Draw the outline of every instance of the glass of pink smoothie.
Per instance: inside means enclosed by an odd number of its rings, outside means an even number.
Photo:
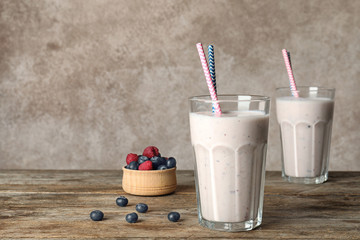
[[[328,178],[328,173],[331,133],[333,118],[335,89],[317,87],[299,86],[297,90],[299,97],[292,96],[289,87],[279,88],[276,89],[276,107],[277,119],[280,127],[280,131],[282,154],[282,175],[284,179],[290,182],[308,184],[319,184],[325,182]]]
[[[269,119],[269,111],[270,99],[264,96],[244,95],[219,95],[218,100],[222,112],[221,117],[212,112],[212,101],[210,96],[198,96],[190,98],[190,111],[189,115],[190,123],[191,140],[195,155],[195,177],[198,207],[198,216],[200,225],[216,230],[227,231],[245,231],[250,230],[260,225],[262,221],[263,198],[265,174],[265,162],[267,146]]]

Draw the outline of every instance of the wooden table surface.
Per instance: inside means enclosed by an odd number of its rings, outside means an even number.
[[[80,170],[62,171],[36,170],[0,170],[0,238],[127,238],[230,238],[253,239],[360,239],[360,172],[331,172],[327,183],[319,185],[300,185],[283,182],[280,176],[280,172],[267,172],[264,201],[263,224],[255,230],[247,232],[230,233],[210,230],[200,226],[197,219],[196,198],[193,175],[193,171],[177,171],[178,188],[174,194],[158,197],[146,197],[134,196],[124,193],[121,187],[122,171],[84,171]],[[135,205],[141,202],[148,204],[150,210],[144,214],[139,214],[139,221],[134,224],[127,223],[124,218],[126,214],[135,211]],[[96,209],[103,210],[105,217],[103,221],[97,222],[90,220],[89,213]],[[167,214],[171,211],[178,211],[181,215],[181,221],[175,223],[167,221]],[[129,200],[129,206],[121,208],[116,205],[115,200],[119,195],[125,195]]]

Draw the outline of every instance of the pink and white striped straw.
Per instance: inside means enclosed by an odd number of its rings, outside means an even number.
[[[288,75],[290,84],[290,89],[294,97],[299,97],[299,94],[298,94],[296,85],[291,66],[287,50],[283,48],[282,53],[284,60]]]
[[[212,101],[213,101],[213,105],[215,109],[215,114],[217,115],[221,115],[222,112],[221,111],[216,92],[213,84],[212,81],[208,65],[204,51],[201,43],[197,43],[196,45],[199,55],[202,66],[205,76],[208,87]]]

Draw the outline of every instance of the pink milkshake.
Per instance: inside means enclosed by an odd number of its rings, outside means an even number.
[[[221,116],[216,116],[208,111],[190,112],[190,121],[191,139],[195,154],[196,164],[195,163],[198,200],[199,220],[202,225],[215,229],[231,231],[244,230],[249,230],[261,224],[266,152],[269,120],[268,112],[259,110],[248,110],[252,107],[249,100],[239,103],[234,99],[235,105],[226,112],[226,106],[229,102],[221,104],[223,112]]]
[[[324,89],[315,88],[311,91],[307,88],[299,87],[300,97],[284,96],[278,96],[276,100],[277,115],[277,119],[280,126],[282,149],[283,171],[283,177],[291,182],[306,183],[321,183],[327,180],[328,176],[328,167],[332,124],[334,105],[333,96],[324,94]]]

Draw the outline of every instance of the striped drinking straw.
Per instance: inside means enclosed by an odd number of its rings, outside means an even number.
[[[216,93],[217,93],[216,79],[215,68],[215,64],[214,51],[214,47],[213,45],[209,45],[208,48],[209,67],[209,69],[212,80],[213,85]]]
[[[207,84],[210,94],[211,98],[213,102],[213,105],[215,109],[215,114],[217,115],[221,115],[221,111],[217,96],[215,89],[213,85],[209,69],[208,65],[204,52],[203,47],[201,43],[197,43],[196,45],[199,55],[202,66],[206,80]]]
[[[290,53],[291,52],[287,51],[287,56],[288,54],[289,63],[292,70],[291,58]]]
[[[290,88],[291,92],[294,97],[299,97],[299,94],[298,94],[296,85],[295,80],[294,78],[292,69],[289,56],[290,56],[290,52],[288,52],[285,48],[284,50],[283,48],[282,53],[284,60],[288,75],[290,84]]]
[[[208,47],[208,51],[209,69],[212,81],[216,94],[217,94],[216,80],[215,67],[214,51],[214,47],[213,45],[209,45]],[[213,114],[215,112],[215,108],[213,104],[212,109]]]

